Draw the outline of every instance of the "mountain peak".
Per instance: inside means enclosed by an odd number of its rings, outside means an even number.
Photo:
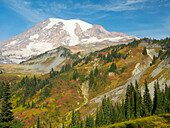
[[[136,39],[136,37],[128,36],[122,33],[118,33],[114,32],[111,33],[106,30],[102,26],[98,25],[94,25],[90,24],[78,19],[65,20],[61,19],[54,18],[50,18],[40,23],[39,23],[30,29],[16,36],[2,42],[0,42],[0,64],[13,63],[18,63],[22,61],[26,60],[33,56],[35,56],[42,53],[60,46],[72,46],[80,44],[98,43],[107,42],[117,42],[115,43],[122,42],[122,41],[126,43],[126,41],[132,40]]]
[[[61,19],[54,18],[50,18],[46,21],[49,21],[49,23],[45,28],[45,29],[49,29],[55,25],[59,25],[61,23],[65,26],[63,27],[69,31],[72,30],[73,32],[76,27],[76,24],[79,24],[82,30],[82,31],[86,31],[88,29],[92,27],[92,25],[83,21],[82,21],[78,19],[65,20]]]

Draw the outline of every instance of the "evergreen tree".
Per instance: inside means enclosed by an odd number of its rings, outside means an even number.
[[[0,82],[0,89],[1,87],[0,92],[0,100],[3,96],[3,91],[5,84],[3,81],[1,84]]]
[[[134,92],[132,92],[131,99],[131,119],[135,119],[135,105],[134,96]]]
[[[142,53],[143,55],[147,55],[147,51],[145,46]]]
[[[155,82],[154,91],[154,97],[153,108],[153,112],[152,110],[153,114],[161,114],[163,109],[161,108],[163,107],[161,103],[161,98],[162,100],[161,95],[161,93],[159,87],[159,85],[158,80],[156,84]]]
[[[107,55],[107,62],[111,62],[112,60],[111,54],[109,52]]]
[[[95,76],[99,75],[98,74],[98,68],[96,66],[94,73]]]
[[[150,115],[152,110],[152,102],[151,98],[148,87],[147,82],[145,79],[145,91],[143,97],[143,103],[147,113],[146,114],[146,115]]]
[[[121,57],[121,53],[118,53],[118,59],[122,58]]]
[[[52,125],[50,121],[50,128],[52,128]]]
[[[156,59],[155,54],[153,57],[152,64],[150,65],[154,65],[156,63]]]
[[[3,74],[2,70],[1,72],[0,70],[0,74]]]
[[[93,117],[89,116],[86,116],[85,124],[85,128],[94,128],[94,121]]]
[[[40,128],[40,120],[38,115],[37,124],[37,128]]]
[[[99,125],[99,116],[98,107],[97,110],[96,115],[95,126],[98,127]]]
[[[75,116],[74,109],[72,111],[72,118],[71,122],[72,126],[75,126],[76,122],[75,120]]]
[[[93,71],[90,72],[89,81],[89,89],[91,89],[94,83],[94,78]]]
[[[128,119],[130,119],[130,97],[129,99],[130,95],[130,85],[127,86],[127,87],[125,101],[125,117]]]
[[[54,76],[54,69],[52,68],[50,72],[50,78],[53,78]],[[63,68],[63,70],[64,70],[64,69]]]
[[[130,98],[128,98],[127,101],[127,110],[126,115],[127,113],[126,117],[128,120],[131,119],[130,114],[131,116],[130,111]]]
[[[115,63],[112,63],[112,64],[109,70],[111,72],[117,73],[117,67]]]
[[[2,127],[7,128],[11,126],[12,126],[12,122],[14,119],[13,112],[11,111],[12,109],[12,103],[10,102],[11,96],[10,91],[10,87],[9,83],[6,83],[3,90],[4,91],[3,96],[1,107],[0,110],[1,108],[0,119],[0,125],[2,125]]]
[[[136,92],[135,95],[135,117],[138,118],[140,117],[140,112],[141,108],[140,99],[139,92]]]
[[[102,58],[102,54],[100,52],[97,58]]]
[[[124,121],[125,119],[125,108],[124,99],[122,99],[121,110],[121,121]]]
[[[138,91],[139,88],[137,80],[135,80],[135,89],[138,93],[139,89]]]
[[[78,73],[76,69],[73,73],[73,78],[75,81],[78,77]]]
[[[75,120],[74,118],[75,122],[75,125],[79,126],[78,125],[80,124],[81,116],[80,111],[78,110],[73,113],[75,113],[74,116]]]
[[[83,121],[81,119],[80,128],[83,128]]]
[[[165,112],[168,113],[170,112],[170,87],[167,86],[167,84],[165,84]]]
[[[34,101],[32,101],[31,109],[32,108],[36,107],[35,106]]]
[[[159,50],[159,56],[158,54],[159,58],[162,54],[164,52],[161,50]]]
[[[46,98],[50,96],[50,90],[48,86],[46,86],[43,92],[43,97]]]
[[[30,105],[28,101],[28,108],[30,108]]]
[[[23,107],[27,106],[25,104],[25,97],[24,95],[23,100],[22,107]]]
[[[66,127],[65,126],[63,121],[63,123],[62,128]]]
[[[141,107],[140,98],[139,89],[138,91],[139,87],[137,81],[135,81],[135,92],[134,96],[135,104],[135,117],[138,118],[140,117],[140,111]]]

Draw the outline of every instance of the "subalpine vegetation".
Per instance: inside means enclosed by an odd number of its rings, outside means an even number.
[[[89,95],[93,94],[98,88],[100,91],[100,87],[107,86],[107,80],[107,76],[114,74],[112,77],[119,76],[128,69],[127,65],[120,66],[118,62],[121,60],[125,61],[129,59],[131,55],[129,51],[123,52],[119,51],[128,48],[133,51],[140,41],[133,41],[131,44],[125,45],[111,46],[102,50],[90,53],[89,55],[82,58],[75,57],[70,64],[66,63],[62,68],[61,71],[54,71],[54,69],[51,69],[50,73],[40,77],[36,76],[32,77],[28,76],[23,77],[20,82],[15,83],[11,83],[12,91],[11,95],[15,96],[17,101],[12,105],[14,109],[31,110],[38,110],[51,109],[48,101],[43,103],[42,105],[37,105],[44,101],[53,95],[52,91],[55,86],[57,78],[61,82],[56,93],[62,93],[57,91],[62,88],[62,79],[66,79],[66,77],[69,73],[69,76],[64,84],[70,84],[69,88],[77,88],[85,81],[89,81],[88,85],[89,87]],[[159,82],[155,83],[155,91],[153,100],[151,98],[147,84],[145,81],[145,88],[144,93],[141,94],[140,86],[139,88],[137,81],[135,85],[131,84],[127,86],[127,90],[125,99],[121,103],[117,103],[113,104],[110,99],[105,96],[102,101],[102,106],[95,109],[97,110],[95,114],[86,116],[87,117],[82,119],[81,111],[71,110],[76,107],[70,107],[69,111],[72,111],[71,121],[70,125],[65,115],[62,115],[60,119],[57,119],[62,111],[56,107],[52,108],[53,112],[57,113],[53,120],[46,121],[44,118],[48,118],[52,116],[50,115],[47,117],[43,117],[39,114],[32,114],[30,118],[35,117],[31,125],[33,127],[57,127],[57,124],[62,123],[62,127],[78,127],[82,128],[95,127],[100,127],[111,124],[115,124],[119,122],[131,120],[143,117],[146,117],[159,114],[169,113],[170,105],[169,101],[170,93],[169,88],[166,84],[163,90],[159,88]],[[154,55],[151,65],[152,68],[159,63],[157,62],[169,57],[169,49],[167,49],[166,43],[161,42],[161,46],[167,50],[159,50],[159,54],[156,58]],[[87,75],[82,67],[91,67],[95,59],[99,60],[99,65],[94,66]],[[3,102],[3,95],[6,84],[0,81],[0,98]],[[140,47],[140,53],[142,57],[148,57],[146,47]],[[18,120],[13,120],[11,124],[17,127],[22,127]],[[39,97],[35,100],[32,100],[35,96]],[[73,85],[68,82],[74,81]],[[23,113],[17,115],[23,116]],[[54,121],[58,122],[54,125]],[[29,122],[25,122],[28,123],[24,126],[27,126]],[[104,70],[101,69],[106,66]],[[2,101],[0,105],[2,108]],[[27,117],[23,119],[25,121]],[[74,83],[77,82],[77,85]]]
[[[109,98],[104,97],[102,101],[102,104],[100,108],[97,108],[97,111],[95,117],[91,115],[87,116],[84,122],[81,118],[81,112],[72,110],[72,115],[71,122],[68,126],[68,127],[81,128],[90,128],[99,127],[105,125],[113,124],[119,122],[125,121],[138,118],[161,114],[168,113],[170,112],[170,87],[168,87],[165,83],[165,88],[161,90],[159,86],[159,82],[155,83],[154,90],[154,97],[152,101],[148,88],[147,81],[145,81],[145,87],[144,92],[142,97],[142,95],[138,85],[137,80],[134,86],[131,82],[131,84],[127,86],[127,89],[125,99],[121,103],[117,103],[113,104],[110,100]],[[14,125],[19,122],[13,122],[14,118],[12,110],[12,104],[10,101],[11,94],[10,92],[10,88],[9,83],[5,84],[1,108],[0,119],[0,126],[5,128],[6,127],[14,126]],[[37,123],[37,128],[40,128],[41,126],[39,117],[38,116]],[[50,127],[52,127],[52,125],[50,122]],[[63,122],[63,127],[65,127],[64,123]]]
[[[138,118],[161,114],[168,113],[170,112],[170,87],[168,87],[165,83],[165,87],[162,91],[159,86],[159,82],[155,83],[154,90],[154,97],[152,101],[148,88],[147,81],[145,81],[145,88],[143,97],[136,81],[135,86],[131,83],[131,84],[127,86],[127,89],[125,99],[121,103],[117,103],[113,104],[110,100],[109,98],[104,97],[102,101],[102,104],[100,108],[97,108],[97,111],[95,117],[91,115],[87,116],[83,124],[83,120],[78,120],[77,122],[77,116],[81,114],[76,115],[73,109],[72,120],[72,121],[70,125],[68,126],[76,128],[83,128],[81,127],[87,128],[102,127],[100,126],[112,124],[129,120],[133,120]]]

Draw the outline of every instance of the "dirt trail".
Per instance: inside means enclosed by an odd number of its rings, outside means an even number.
[[[88,90],[89,90],[88,85],[89,81],[84,81],[86,82],[82,83],[81,88],[82,93],[84,97],[84,101],[79,107],[74,109],[74,111],[76,111],[80,109],[85,105],[87,104],[89,100],[88,99],[89,95]],[[66,117],[68,123],[69,122],[71,121],[71,117],[70,119],[72,112],[71,110],[70,113],[69,111]]]

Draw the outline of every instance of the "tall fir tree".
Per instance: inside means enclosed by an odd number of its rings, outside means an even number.
[[[96,128],[97,127],[99,126],[99,112],[97,107],[96,117],[95,124]]]
[[[141,105],[140,100],[139,87],[137,81],[135,81],[135,92],[134,96],[135,104],[135,117],[138,118],[140,117],[140,113]]]
[[[161,114],[163,109],[161,108],[163,107],[161,103],[161,99],[162,99],[161,96],[160,87],[159,89],[159,84],[158,79],[156,84],[155,82],[155,85],[154,92],[155,90],[154,95],[154,102],[155,112],[153,113],[157,114]],[[162,100],[162,101],[163,101],[164,100]],[[154,110],[154,109],[153,108],[153,110]]]
[[[125,101],[125,115],[126,119],[130,119],[130,97],[129,99],[130,95],[130,85],[127,86],[127,87]]]
[[[37,124],[37,128],[40,128],[40,120],[38,115]]]
[[[142,53],[143,55],[147,55],[147,51],[145,46]]]
[[[125,121],[125,106],[124,99],[122,99],[121,110],[121,121]]]
[[[50,121],[50,128],[52,128],[52,125]]]
[[[145,91],[143,97],[143,101],[144,107],[146,110],[146,114],[145,112],[146,115],[150,115],[152,111],[152,102],[151,98],[148,87],[147,81],[145,79]]]
[[[153,66],[156,62],[156,56],[154,54],[152,62],[151,66],[152,64]]]
[[[96,67],[94,71],[94,75],[97,76],[98,74],[98,68]]]
[[[65,128],[65,125],[63,121],[62,128]]]
[[[71,122],[72,126],[75,126],[76,122],[75,117],[75,113],[73,108],[72,113],[72,118]]]
[[[117,73],[117,67],[115,63],[112,63],[112,64],[109,70],[111,72]]]
[[[134,92],[132,92],[131,99],[131,119],[135,119],[135,105],[134,96]]]
[[[165,111],[166,113],[170,112],[170,87],[167,86],[167,84],[165,84]]]
[[[13,107],[12,109],[12,104],[10,100],[11,100],[11,96],[10,87],[9,83],[7,82],[4,86],[3,92],[4,90],[3,95],[1,107],[0,110],[1,108],[0,119],[0,125],[2,125],[2,127],[7,128],[13,126],[12,122],[14,119],[13,113],[12,111]]]
[[[83,128],[83,121],[81,120],[80,124],[80,128]]]

